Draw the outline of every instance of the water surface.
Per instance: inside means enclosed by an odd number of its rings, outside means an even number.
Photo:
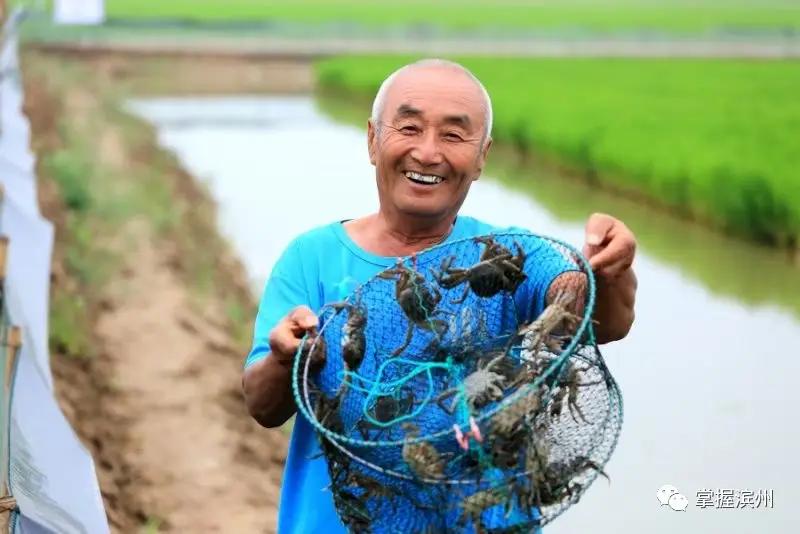
[[[550,534],[585,532],[633,534],[793,532],[800,528],[800,512],[792,508],[800,496],[799,434],[794,407],[800,403],[797,381],[800,362],[800,272],[779,256],[655,214],[651,210],[541,174],[527,172],[496,162],[473,187],[462,212],[501,225],[517,225],[582,245],[584,219],[594,211],[606,211],[624,219],[639,237],[637,321],[628,339],[605,347],[604,354],[625,395],[625,422],[619,444],[607,468],[612,484],[599,479],[582,500],[545,530]],[[157,126],[161,144],[175,151],[189,171],[208,182],[220,205],[220,223],[223,233],[232,241],[260,292],[275,260],[295,234],[333,220],[356,217],[377,209],[377,196],[363,128],[325,114],[311,98],[252,98],[214,99],[154,99],[132,102],[132,108]],[[773,508],[743,509],[697,508],[696,493],[700,490],[773,490]],[[689,499],[689,509],[680,513],[658,505],[655,491],[664,484],[676,485]]]

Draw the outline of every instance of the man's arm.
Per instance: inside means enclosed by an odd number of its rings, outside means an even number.
[[[282,365],[274,358],[267,357],[257,361],[247,367],[243,373],[242,384],[248,413],[262,426],[269,428],[280,427],[294,415],[296,408],[291,387],[291,366]]]
[[[619,340],[625,337],[631,329],[634,319],[634,308],[637,280],[634,271],[630,269],[615,280],[610,281],[600,277],[595,277],[596,289],[596,297],[592,318],[594,322],[595,339],[599,345]],[[553,303],[560,293],[567,291],[570,295],[570,299],[567,303],[571,313],[583,318],[587,298],[588,282],[587,276],[583,272],[567,271],[557,276],[550,285],[547,294],[547,304]]]
[[[296,411],[291,382],[293,356],[304,330],[301,325],[303,318],[289,318],[289,313],[298,306],[310,304],[308,295],[304,288],[299,256],[296,246],[292,243],[278,260],[264,289],[255,323],[252,349],[248,356],[242,378],[242,386],[248,411],[259,424],[268,428],[278,427],[285,423]],[[282,348],[281,354],[272,354],[270,335],[275,330],[286,331],[279,341]]]
[[[597,297],[593,317],[597,322],[595,329],[596,340],[600,345],[620,340],[627,336],[631,329],[635,318],[635,300],[638,283],[637,278],[632,268],[628,268],[616,279],[610,280],[603,277],[596,277]]]

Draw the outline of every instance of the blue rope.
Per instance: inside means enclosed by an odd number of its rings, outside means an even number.
[[[340,374],[349,378],[349,387],[357,391],[368,394],[362,410],[364,417],[372,424],[383,428],[395,425],[400,422],[414,418],[421,413],[430,401],[434,391],[434,380],[431,371],[435,369],[451,370],[452,366],[449,362],[417,362],[400,358],[395,358],[385,361],[379,366],[376,380],[369,380],[353,372],[344,371]],[[428,394],[418,408],[409,414],[403,415],[386,422],[381,422],[374,418],[369,409],[379,397],[389,395],[400,389],[411,380],[422,373],[427,374]],[[385,382],[380,379],[387,366],[394,363],[405,363],[415,368],[407,375],[392,381]],[[368,384],[370,388],[363,388],[354,383],[353,379]]]

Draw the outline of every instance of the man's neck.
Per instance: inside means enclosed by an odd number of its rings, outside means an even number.
[[[435,245],[443,241],[452,231],[455,218],[449,217],[443,221],[438,221],[434,224],[427,224],[423,221],[410,221],[400,224],[386,217],[381,212],[349,222],[346,226],[349,235],[359,246],[371,253],[381,256],[406,256]]]

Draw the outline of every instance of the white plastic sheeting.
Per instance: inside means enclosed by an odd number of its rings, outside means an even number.
[[[35,159],[30,150],[30,124],[22,111],[23,93],[20,83],[16,31],[23,12],[17,11],[7,20],[0,58],[0,178],[4,191],[0,212],[0,233],[9,239],[5,284],[6,310],[10,321],[22,328],[23,340],[13,381],[9,427],[10,436],[9,487],[19,506],[11,523],[13,533],[48,534],[104,534],[110,532],[92,457],[82,445],[61,411],[53,394],[48,345],[49,280],[54,231],[51,223],[41,217],[36,199]]]

